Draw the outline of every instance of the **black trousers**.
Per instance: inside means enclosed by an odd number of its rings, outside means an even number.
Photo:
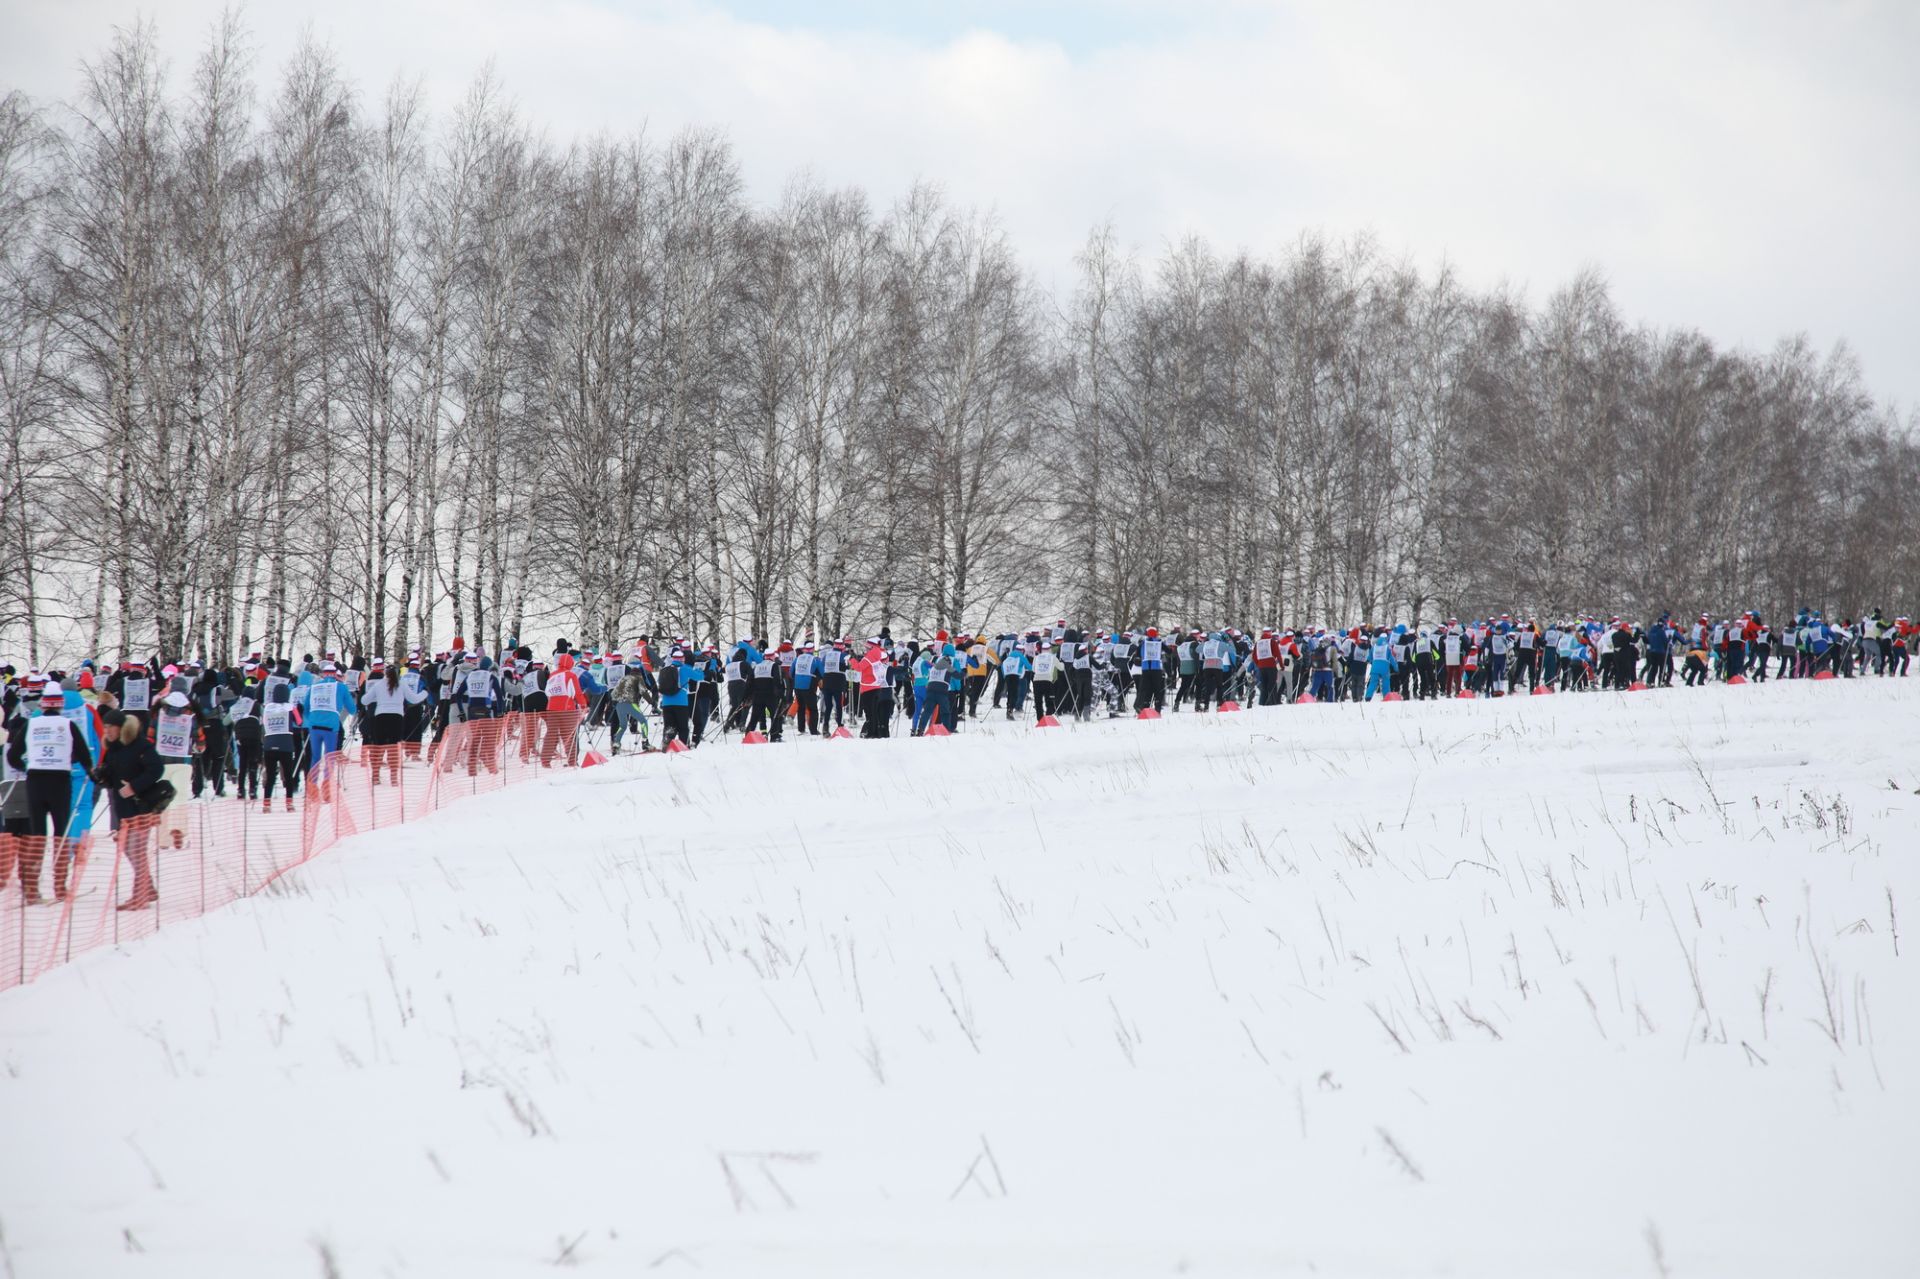
[[[723,732],[736,730],[746,727],[748,713],[752,706],[748,682],[744,680],[729,680],[727,684],[729,710],[722,727]]]
[[[276,774],[284,781],[285,794],[291,799],[297,792],[298,782],[295,765],[296,757],[292,750],[268,749],[263,752],[264,776],[264,798],[269,799],[273,797]]]
[[[786,689],[778,680],[755,680],[753,687],[753,701],[748,731],[765,731],[770,740],[777,741],[781,738],[785,716]]]
[[[691,746],[693,742],[691,723],[691,707],[687,705],[673,705],[667,704],[662,706],[661,711],[664,722],[663,745],[677,738],[684,745]]]
[[[1156,711],[1164,711],[1165,703],[1166,680],[1165,671],[1161,669],[1143,670],[1139,671],[1134,681],[1136,711],[1152,706]]]
[[[237,738],[238,762],[238,795],[242,798],[258,798],[260,791],[260,771],[263,753],[262,741]]]
[[[228,751],[228,735],[225,728],[209,722],[205,730],[205,748],[194,760],[192,793],[197,799],[209,785],[216,796],[224,796],[225,775]]]
[[[23,895],[38,894],[40,873],[45,851],[51,846],[54,853],[54,872],[53,893],[57,898],[64,895],[73,852],[66,838],[72,815],[72,774],[66,770],[40,770],[27,772],[25,785],[29,817],[25,833],[29,838],[20,846],[18,867]],[[50,826],[53,844],[46,843]]]
[[[890,723],[894,709],[892,693],[887,688],[878,688],[861,693],[863,736],[870,738],[886,738],[890,736]]]
[[[26,782],[29,817],[29,833],[35,836],[51,834],[55,837],[66,837],[72,818],[72,775],[69,770],[29,770]]]
[[[844,706],[847,691],[846,676],[842,673],[832,673],[821,676],[819,711],[821,731],[826,731],[844,722]]]

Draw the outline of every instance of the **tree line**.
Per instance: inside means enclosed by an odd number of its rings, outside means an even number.
[[[709,636],[1018,623],[1063,609],[1089,622],[1337,622],[1512,610],[1910,608],[1920,573],[1920,452],[1912,421],[1873,401],[1851,356],[1789,337],[1764,355],[1626,321],[1592,272],[1555,291],[1543,306],[1391,259],[1371,242],[1309,235],[1269,258],[1183,241],[1142,262],[1105,226],[1090,233],[1064,296],[1039,288],[996,221],[919,184],[890,206],[798,176],[771,205],[752,202],[730,145],[715,131],[551,143],[484,73],[444,119],[432,118],[416,83],[363,97],[321,44],[304,43],[263,91],[245,30],[231,17],[215,27],[174,93],[151,24],[116,30],[66,106],[0,99],[0,548],[0,624],[22,652],[239,654],[322,646],[381,653],[554,630],[614,641],[644,631]]]

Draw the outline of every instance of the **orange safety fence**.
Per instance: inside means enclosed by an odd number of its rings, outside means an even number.
[[[532,780],[548,768],[577,767],[585,753],[579,710],[509,715],[450,724],[439,744],[353,745],[300,775],[295,798],[277,786],[271,798],[238,798],[233,778],[226,779],[227,797],[193,799],[183,792],[167,809],[74,839],[0,835],[0,990],[26,983],[79,954],[143,937],[260,892],[286,873],[347,837],[416,820],[456,800]],[[44,903],[29,898],[30,889],[46,896]]]

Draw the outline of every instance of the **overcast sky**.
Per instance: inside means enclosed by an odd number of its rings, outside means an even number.
[[[556,139],[643,127],[660,138],[689,123],[722,126],[736,143],[755,196],[770,200],[798,167],[890,203],[918,176],[937,180],[960,202],[992,207],[1043,281],[1061,283],[1089,226],[1109,216],[1145,255],[1191,232],[1225,249],[1275,250],[1314,228],[1340,237],[1363,231],[1427,268],[1448,260],[1470,283],[1516,282],[1536,303],[1582,266],[1600,266],[1629,318],[1759,349],[1802,330],[1822,348],[1846,338],[1880,397],[1920,403],[1920,0],[1610,4],[1220,0],[1008,0],[1004,2],[707,0],[278,0],[248,9],[267,81],[309,22],[364,91],[377,94],[395,74],[419,75],[443,108],[490,57],[527,117]],[[152,13],[177,78],[189,64],[220,0],[0,0],[0,84],[53,100],[75,91],[77,62],[99,51],[112,25]]]

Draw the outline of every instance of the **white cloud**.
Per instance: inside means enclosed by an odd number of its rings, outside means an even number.
[[[1920,281],[1920,89],[1907,64],[1920,43],[1920,6],[1902,3],[1519,4],[1290,4],[1208,0],[1183,6],[1180,23],[1132,2],[1071,43],[977,30],[918,37],[909,25],[827,33],[734,20],[717,4],[577,0],[559,5],[482,0],[337,0],[308,14],[292,3],[253,12],[267,79],[309,19],[369,94],[400,70],[421,74],[444,106],[489,57],[530,120],[559,140],[582,133],[719,124],[733,136],[756,196],[771,198],[798,167],[891,201],[918,175],[941,181],[958,200],[994,207],[1042,277],[1059,280],[1089,225],[1110,215],[1145,252],[1194,231],[1226,248],[1276,249],[1306,230],[1375,232],[1384,247],[1430,265],[1445,256],[1472,282],[1523,281],[1536,298],[1586,264],[1604,268],[1627,315],[1759,348],[1803,328],[1821,345],[1848,338],[1878,392],[1920,402],[1920,362],[1912,336]],[[136,11],[134,0],[78,0],[25,6],[11,0],[0,81],[46,97],[72,92],[75,65]],[[166,46],[183,69],[218,0],[175,0],[157,7]]]

